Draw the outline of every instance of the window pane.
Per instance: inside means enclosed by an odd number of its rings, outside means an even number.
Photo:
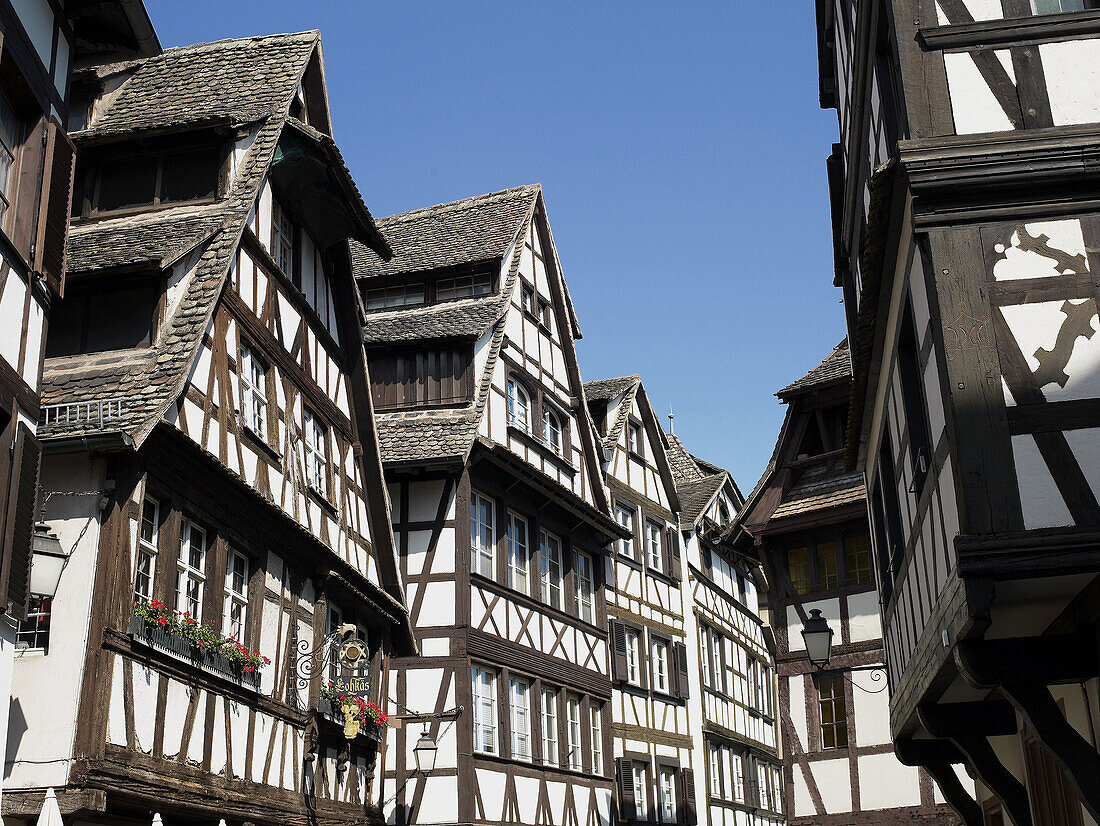
[[[215,197],[216,193],[219,165],[219,151],[215,148],[205,148],[200,150],[183,153],[165,155],[162,162],[161,203],[176,202]]]
[[[152,204],[154,200],[157,170],[157,157],[146,157],[144,158],[132,158],[104,163],[101,167],[97,208],[102,211],[118,209],[134,206]]]

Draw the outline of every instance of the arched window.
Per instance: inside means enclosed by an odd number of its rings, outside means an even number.
[[[553,410],[545,409],[543,415],[543,437],[545,444],[553,450],[556,455],[562,455],[563,448],[562,435],[562,420]]]
[[[507,385],[508,399],[508,423],[528,433],[531,433],[531,402],[529,394],[522,384],[513,378],[509,378]]]

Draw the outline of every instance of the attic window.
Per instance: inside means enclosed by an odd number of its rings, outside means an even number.
[[[425,297],[425,289],[422,283],[370,289],[365,292],[366,310],[372,310],[385,309],[419,305],[424,303]]]
[[[436,300],[441,301],[459,298],[489,294],[492,289],[492,276],[489,272],[452,278],[442,279],[436,282]]]
[[[222,158],[221,147],[215,144],[190,148],[179,148],[169,145],[152,150],[132,145],[115,146],[90,156],[86,165],[78,171],[78,178],[73,200],[73,217],[214,199],[217,195]]]
[[[127,278],[99,277],[82,281],[70,281],[66,288],[65,297],[51,308],[50,334],[47,339],[46,355],[50,357],[148,347],[155,337],[159,314],[159,301],[162,291],[159,277],[146,275]]]

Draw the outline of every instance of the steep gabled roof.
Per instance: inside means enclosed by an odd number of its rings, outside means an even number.
[[[352,244],[352,260],[357,279],[361,280],[393,275],[407,274],[503,259],[515,239],[516,227],[527,218],[542,188],[535,184],[527,185],[389,216],[378,220],[379,229],[396,252],[392,259],[384,261],[373,251],[358,244]]]
[[[87,129],[72,134],[75,141],[210,122],[253,123],[286,112],[288,90],[292,96],[304,71],[306,62],[321,38],[318,31],[225,40],[167,49],[155,57],[97,68],[96,72],[103,77],[113,69],[129,74],[108,106],[92,120]]]
[[[610,401],[637,386],[640,382],[640,375],[635,375],[586,382],[584,383],[585,396],[588,401]]]
[[[775,395],[785,401],[794,396],[806,393],[825,386],[846,381],[852,377],[848,341],[845,337],[821,363],[796,381],[779,390]]]
[[[681,504],[680,521],[681,528],[687,530],[695,527],[717,495],[728,482],[736,493],[736,486],[728,472],[710,463],[698,459],[688,452],[678,437],[673,434],[667,434],[668,446],[667,454]]]

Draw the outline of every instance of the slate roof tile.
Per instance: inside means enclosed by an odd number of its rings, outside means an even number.
[[[640,383],[640,375],[635,375],[585,382],[583,386],[586,399],[590,401],[610,401]]]
[[[681,504],[680,521],[681,526],[686,528],[694,526],[702,516],[707,506],[727,481],[733,482],[727,471],[716,466],[698,459],[688,452],[678,437],[673,434],[667,434],[669,445],[666,453]]]
[[[799,379],[778,391],[775,395],[783,400],[835,382],[839,382],[851,378],[852,374],[850,362],[848,341],[845,337],[821,363]]]
[[[499,319],[506,308],[508,299],[501,294],[495,294],[488,296],[450,301],[420,307],[388,311],[374,311],[366,313],[363,328],[365,341],[369,344],[393,343],[410,341],[454,338],[465,339],[475,339],[481,336],[489,326]]]

